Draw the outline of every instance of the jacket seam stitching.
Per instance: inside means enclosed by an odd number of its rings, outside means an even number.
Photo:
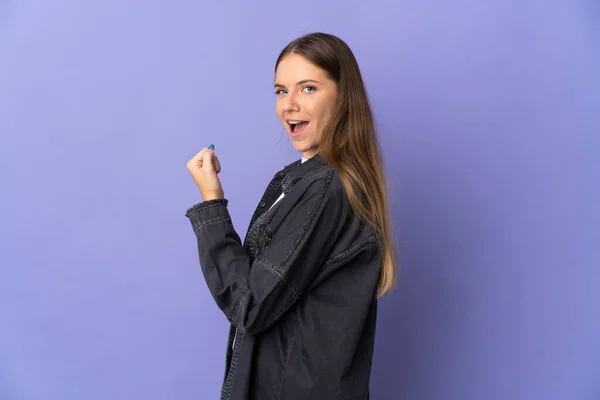
[[[186,212],[186,216],[190,217],[195,214],[202,211],[215,207],[222,206],[228,206],[228,199],[216,199],[214,200],[209,200],[195,205],[189,208]]]
[[[212,220],[208,220],[208,221],[201,224],[194,230],[194,234],[195,233],[202,228],[205,227],[216,224],[223,221],[231,221],[231,218],[229,217],[219,217],[219,218]]]
[[[230,399],[233,385],[233,381],[235,376],[239,354],[239,349],[243,343],[245,336],[243,331],[238,332],[238,337],[235,343],[230,365],[228,373],[224,383],[221,390],[221,400],[226,400]]]
[[[274,275],[282,282],[283,282],[288,289],[293,295],[295,299],[299,298],[299,296],[296,292],[280,273],[276,269],[275,267],[269,264],[265,261],[257,258],[256,263],[258,264],[265,269],[270,272]]]
[[[246,286],[241,294],[236,301],[236,302],[232,311],[229,315],[228,319],[237,326],[234,322],[234,319],[238,317],[240,305],[242,301],[250,290],[250,286]]]
[[[349,257],[357,252],[364,247],[370,244],[375,242],[377,236],[376,234],[372,234],[366,238],[354,243],[353,245],[327,260],[324,265],[324,268],[328,267]]]

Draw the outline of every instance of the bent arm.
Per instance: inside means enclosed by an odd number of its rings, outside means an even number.
[[[277,229],[268,247],[253,261],[243,246],[238,235],[235,231],[227,207],[228,201],[224,199],[203,202],[191,208],[186,214],[190,220],[197,238],[200,263],[209,289],[217,304],[231,322],[246,333],[253,334],[266,330],[304,293],[321,266],[326,260],[343,228],[344,207],[340,207],[339,197],[341,188],[331,184],[331,174],[328,178],[317,180],[306,190],[294,208]]]

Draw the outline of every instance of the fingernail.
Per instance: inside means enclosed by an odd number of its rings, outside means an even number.
[[[209,150],[213,150],[214,148],[214,144],[211,144],[208,148]]]

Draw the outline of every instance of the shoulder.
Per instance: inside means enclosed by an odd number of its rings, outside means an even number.
[[[307,219],[316,224],[318,229],[328,233],[327,239],[335,243],[332,254],[344,254],[350,248],[358,250],[366,246],[377,246],[376,234],[374,229],[362,220],[354,208],[347,195],[343,181],[339,173],[327,164],[315,172],[305,184],[309,185],[305,193],[305,199],[311,199],[303,204],[308,206],[303,210],[309,215]]]
[[[314,213],[322,214],[324,219],[341,223],[350,219],[357,219],[358,217],[349,201],[341,178],[339,174],[334,168],[329,165],[325,165],[313,171],[303,178],[301,193],[302,203]]]
[[[337,171],[329,165],[326,164],[308,173],[298,184],[299,188],[298,188],[304,198],[318,196],[327,201],[335,200],[340,201],[346,198],[342,181]]]

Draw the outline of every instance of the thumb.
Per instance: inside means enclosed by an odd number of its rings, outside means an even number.
[[[214,169],[213,158],[214,150],[206,150],[203,155],[203,169],[204,169],[208,171],[213,171]]]

